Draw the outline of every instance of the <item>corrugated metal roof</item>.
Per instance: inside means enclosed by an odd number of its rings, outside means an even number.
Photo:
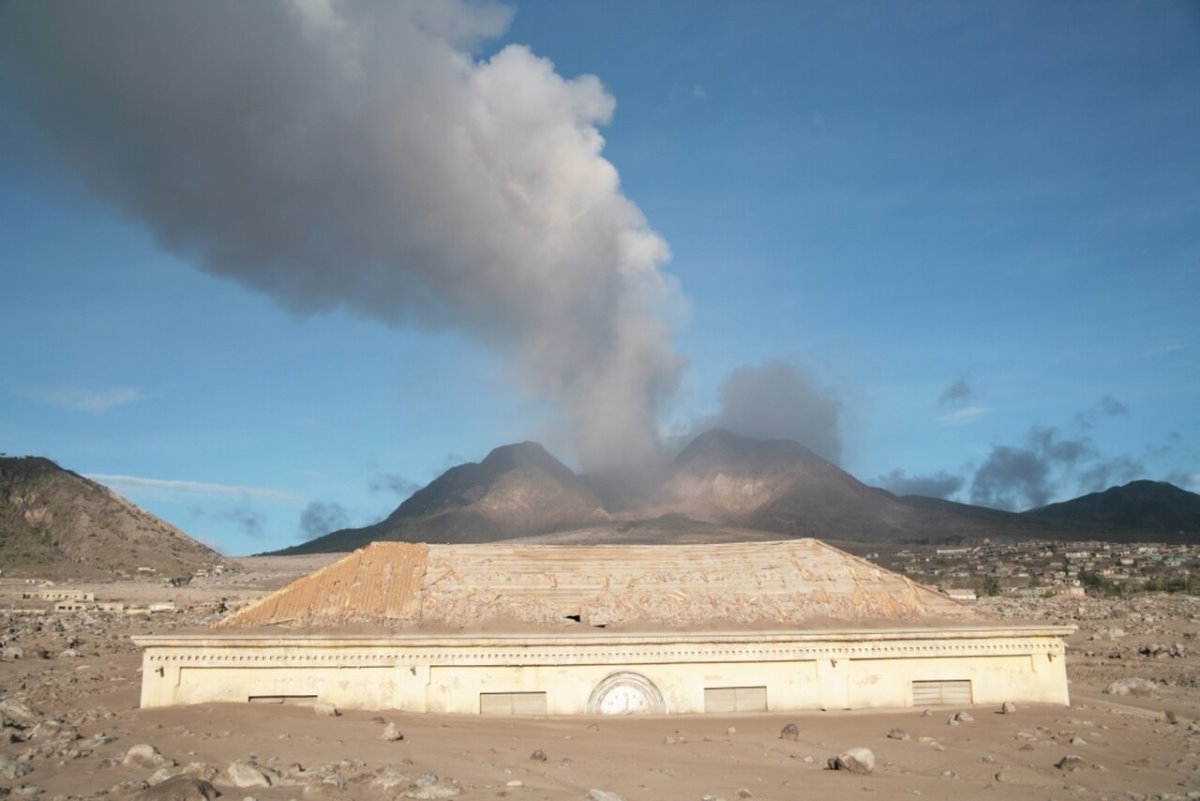
[[[987,618],[980,612],[882,568],[813,539],[771,542],[675,545],[564,546],[511,544],[435,545],[377,542],[285,587],[218,623],[219,627],[248,627],[281,624],[320,628],[356,623],[391,629],[444,629],[579,625],[575,621],[618,628],[673,629],[740,626],[791,626],[829,622],[858,624],[930,622],[978,622]]]

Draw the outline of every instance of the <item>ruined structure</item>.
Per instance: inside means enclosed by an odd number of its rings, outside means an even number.
[[[347,708],[486,714],[689,713],[922,706],[945,703],[1068,702],[1062,638],[1071,627],[1005,624],[897,575],[812,539],[775,542],[656,546],[442,545],[376,542],[222,620],[212,633],[135,637],[144,648],[142,706],[223,701],[282,703],[328,702]]]

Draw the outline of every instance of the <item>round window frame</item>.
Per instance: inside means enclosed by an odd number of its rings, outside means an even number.
[[[665,700],[661,692],[654,682],[642,674],[631,671],[618,671],[608,675],[595,686],[590,695],[587,704],[587,714],[611,716],[619,713],[607,713],[602,710],[603,701],[610,692],[620,687],[627,687],[637,690],[647,699],[650,708],[642,712],[628,712],[624,714],[666,714],[667,710]]]

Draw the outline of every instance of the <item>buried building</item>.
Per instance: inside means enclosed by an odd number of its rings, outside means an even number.
[[[810,538],[791,541],[668,546],[438,545],[377,542],[265,597],[219,622],[210,633],[135,637],[144,650],[141,704],[145,707],[212,702],[329,703],[346,708],[485,714],[704,713],[917,706],[1018,701],[1068,704],[1063,638],[1073,627],[1006,624],[902,577]]]

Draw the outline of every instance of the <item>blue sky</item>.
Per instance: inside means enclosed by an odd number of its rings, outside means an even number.
[[[69,3],[8,5],[0,17],[0,181],[0,337],[10,352],[0,383],[0,451],[44,455],[101,481],[196,537],[236,555],[282,547],[339,526],[373,523],[444,469],[508,442],[537,438],[571,465],[623,471],[622,454],[652,431],[665,448],[710,424],[799,439],[868,483],[1019,510],[1142,477],[1200,490],[1200,11],[1192,2],[523,3],[370,7],[301,3],[275,17],[231,4],[196,4],[186,25],[146,17],[154,5],[110,4],[98,20]],[[217,51],[200,45],[230,30],[246,31]],[[321,112],[295,127],[298,108]]]

